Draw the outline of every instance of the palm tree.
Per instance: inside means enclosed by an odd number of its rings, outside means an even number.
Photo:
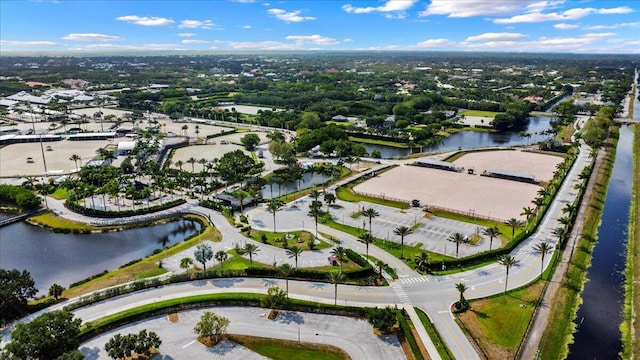
[[[181,127],[181,128],[184,132],[184,136],[187,137],[188,124],[187,126],[186,124]]]
[[[318,235],[318,219],[319,217],[322,213],[321,208],[319,202],[314,201],[310,206],[310,210],[308,214],[314,217],[315,221],[315,236],[317,239]]]
[[[559,227],[552,230],[552,234],[558,238],[558,241],[561,246],[567,241],[570,235],[570,234],[565,227]]]
[[[294,271],[292,267],[287,263],[283,263],[278,269],[281,274],[285,277],[286,287],[286,291],[288,297],[288,278],[293,272]]]
[[[525,217],[526,219],[526,224],[527,230],[528,232],[529,222],[531,218],[535,213],[535,209],[534,209],[530,207],[525,207],[524,206],[523,211],[520,215]]]
[[[495,236],[496,238],[502,234],[497,226],[493,226],[493,227],[486,228],[483,230],[483,234],[490,237],[490,247],[489,251],[491,251],[492,247],[492,242]]]
[[[418,270],[424,273],[428,272],[429,262],[429,256],[427,252],[423,251],[418,254],[414,256],[414,260],[417,268],[418,268]]]
[[[74,154],[68,159],[75,162],[75,167],[76,171],[78,168],[78,161],[82,160],[81,159],[80,155]]]
[[[546,198],[550,193],[547,188],[543,188],[545,187],[541,188],[537,191],[538,196],[543,197],[541,198]]]
[[[289,258],[295,258],[295,266],[297,269],[298,265],[298,258],[304,250],[300,247],[296,245],[295,245],[288,247],[286,250],[286,254],[287,254]]]
[[[455,284],[456,289],[458,290],[460,294],[460,298],[459,303],[462,307],[463,306],[466,304],[466,300],[464,297],[464,292],[468,290],[468,288],[463,282]]]
[[[466,241],[466,236],[463,234],[459,232],[456,232],[449,237],[448,240],[456,243],[456,259],[458,258],[459,250],[459,244]]]
[[[214,254],[215,259],[219,262],[221,266],[221,270],[224,271],[224,261],[226,261],[227,260],[229,255],[224,251],[222,250],[218,250],[220,251],[217,251],[215,255]]]
[[[380,213],[376,210],[373,208],[368,208],[364,210],[363,209],[362,214],[367,217],[368,217],[369,221],[369,233],[372,233],[372,219],[376,217],[380,216]]]
[[[186,269],[187,273],[188,276],[190,268],[194,263],[193,259],[189,257],[185,257],[181,259],[180,264],[180,268],[185,269]]]
[[[515,234],[515,229],[518,228],[522,227],[523,224],[522,221],[518,220],[515,218],[510,218],[506,223],[512,230],[512,241],[513,241]]]
[[[191,164],[192,170],[192,174],[195,173],[194,165],[197,161],[194,157],[190,157],[192,158],[189,158],[186,162],[190,164]]]
[[[400,259],[404,259],[403,253],[404,245],[404,237],[412,233],[413,231],[409,228],[406,226],[400,226],[393,231],[395,235],[397,235],[401,237],[401,250]]]
[[[250,263],[250,269],[252,266],[252,256],[256,254],[259,250],[258,246],[254,244],[250,243],[246,243],[243,249],[243,253],[249,255]]]
[[[568,214],[571,215],[576,211],[577,207],[574,203],[566,203],[562,210],[564,214]]]
[[[505,289],[504,292],[506,293],[507,289],[509,270],[511,267],[516,266],[519,264],[519,260],[518,260],[513,256],[509,254],[508,254],[501,256],[498,261],[499,264],[505,267],[506,271],[505,285]]]
[[[184,164],[184,161],[180,160],[179,160],[175,162],[175,164],[181,171]]]
[[[276,228],[276,213],[282,208],[283,204],[279,199],[271,199],[268,204],[267,211],[272,213],[273,217],[274,233],[277,233]]]
[[[373,243],[375,240],[375,239],[371,234],[370,232],[365,232],[359,236],[359,239],[363,241],[365,243],[366,249],[366,257],[368,260],[368,256],[369,244]]]
[[[558,222],[559,222],[565,226],[566,226],[571,223],[571,218],[567,216],[563,216],[559,218],[558,217]]]
[[[345,278],[344,274],[340,271],[341,272],[330,272],[328,276],[328,280],[334,285],[334,305],[337,305],[337,294],[338,284],[344,280]]]
[[[324,195],[324,200],[327,205],[327,213],[329,213],[329,209],[332,204],[336,202],[336,197],[333,193],[327,192]]]
[[[346,248],[339,246],[335,247],[331,252],[334,257],[339,261],[340,265],[340,272],[342,272],[342,266],[344,261],[347,257],[347,255]]]
[[[544,270],[544,259],[546,254],[550,253],[553,249],[551,245],[546,241],[545,242],[541,242],[535,245],[533,249],[535,253],[541,255],[541,272],[540,276],[541,278]]]
[[[313,200],[314,201],[319,201],[320,193],[317,189],[315,189],[311,191],[309,195]]]
[[[378,275],[380,279],[382,276],[382,271],[384,267],[385,265],[386,267],[386,263],[383,263],[385,262],[381,260],[377,260],[375,264],[378,269]]]

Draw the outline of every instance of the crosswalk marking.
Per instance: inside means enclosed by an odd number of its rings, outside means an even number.
[[[393,289],[393,290],[396,295],[402,304],[409,304],[410,302],[409,298],[405,291],[403,289],[399,284],[397,284],[391,288]]]
[[[416,277],[409,277],[401,278],[400,281],[401,284],[409,284],[416,283],[427,282],[430,280],[426,277],[422,276],[418,276]]]

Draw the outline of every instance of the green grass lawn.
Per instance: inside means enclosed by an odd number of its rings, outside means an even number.
[[[471,309],[458,315],[458,319],[463,323],[466,329],[480,344],[485,354],[490,358],[513,358],[523,336],[534,310],[535,305],[543,286],[543,282],[538,282],[534,285],[489,298],[470,301]]]
[[[351,359],[343,350],[330,345],[314,343],[310,343],[276,339],[233,334],[228,336],[229,340],[237,343],[257,353],[274,360],[290,360],[294,359],[315,360],[334,360]]]
[[[487,117],[495,117],[499,112],[486,111],[474,110],[467,110],[458,115],[470,116]]]
[[[371,139],[367,138],[361,138],[350,136],[348,140],[359,143],[373,144],[378,145],[382,145],[397,148],[408,148],[408,144],[404,143],[395,142],[388,140]]]
[[[283,247],[283,238],[287,236],[287,242],[289,246],[295,245],[305,250],[309,250],[308,241],[315,237],[312,233],[305,231],[280,232],[276,233],[256,230],[251,230],[250,236],[254,241],[262,242],[262,235],[265,235],[267,240],[267,244],[278,247]],[[320,250],[328,248],[332,246],[321,240],[316,240],[316,244],[315,249]]]
[[[345,201],[354,202],[364,201],[367,202],[382,205],[393,207],[401,209],[406,209],[410,207],[409,203],[388,200],[356,194],[351,190],[351,186],[355,186],[358,182],[354,182],[348,185],[339,187],[336,191],[336,196],[340,199]]]
[[[62,187],[58,187],[55,191],[55,192],[49,195],[51,197],[58,200],[63,200],[67,198],[67,191],[66,189]]]

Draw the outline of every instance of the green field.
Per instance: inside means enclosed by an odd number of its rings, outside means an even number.
[[[476,110],[467,110],[458,115],[460,116],[463,115],[465,116],[469,116],[488,117],[495,117],[499,112],[484,111]]]

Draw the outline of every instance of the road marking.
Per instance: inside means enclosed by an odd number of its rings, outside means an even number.
[[[405,304],[409,304],[410,302],[408,295],[406,293],[400,285],[397,285],[392,288],[394,292],[399,299],[401,303]]]
[[[182,347],[183,349],[193,344],[196,340],[194,340],[190,342]]]

